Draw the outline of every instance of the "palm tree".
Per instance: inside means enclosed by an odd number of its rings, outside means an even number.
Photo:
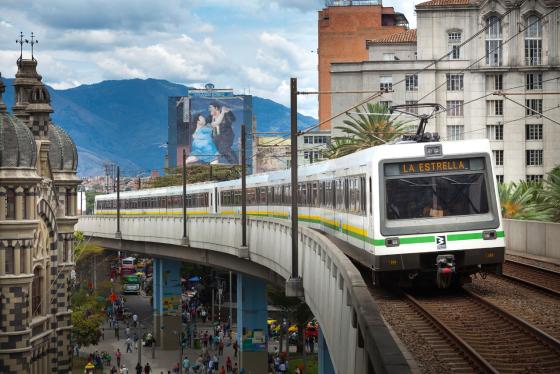
[[[519,219],[545,221],[550,218],[549,210],[542,207],[543,200],[542,191],[542,184],[534,182],[521,181],[517,183],[499,184],[498,186],[503,217],[509,219]]]
[[[560,222],[560,166],[557,166],[550,172],[544,182],[544,188],[542,194],[542,198],[543,206],[549,213],[552,220],[556,222]]]
[[[356,115],[346,114],[350,118],[343,121],[344,125],[334,127],[346,135],[332,138],[332,142],[327,153],[328,158],[335,158],[350,154],[360,150],[383,144],[397,138],[403,134],[404,125],[390,120],[390,112],[386,106],[378,103],[369,103],[362,107],[362,109],[358,108]]]

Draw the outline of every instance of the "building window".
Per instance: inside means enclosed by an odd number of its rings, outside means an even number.
[[[490,140],[503,140],[503,125],[499,124],[495,125],[488,125],[487,128],[487,138]]]
[[[501,22],[498,16],[492,16],[487,19],[486,46],[486,64],[493,66],[502,66],[502,35]]]
[[[487,103],[487,114],[490,116],[502,116],[503,114],[503,100],[488,100]]]
[[[526,74],[526,89],[529,90],[534,90],[541,89],[543,88],[542,73],[530,73]]]
[[[314,139],[314,144],[329,144],[330,142],[330,138],[327,136],[315,136]]]
[[[304,159],[307,159],[311,161],[309,162],[315,162],[315,161],[323,159],[322,154],[320,151],[304,151]]]
[[[14,248],[10,246],[4,248],[5,260],[4,268],[5,274],[14,274],[15,269],[14,271],[15,257]]]
[[[491,75],[487,75],[486,77],[487,81],[487,90],[494,90],[496,91],[503,90],[503,75],[501,74],[495,74]]]
[[[527,175],[526,178],[527,181],[530,182],[542,182],[543,178],[543,175]]]
[[[448,35],[448,50],[450,51],[449,58],[452,59],[459,59],[460,57],[461,32],[449,32]]]
[[[463,101],[461,100],[450,100],[452,101],[447,101],[447,116],[452,117],[462,117],[463,115]]]
[[[447,126],[447,139],[450,140],[463,140],[464,136],[464,126],[460,125],[451,125]]]
[[[392,90],[392,76],[381,76],[380,79],[380,90],[383,91],[388,92]]]
[[[504,176],[502,175],[496,175],[496,181],[499,183],[503,184],[504,182]]]
[[[493,150],[492,152],[495,166],[503,166],[504,164],[504,151],[502,150]]]
[[[527,124],[526,127],[526,140],[542,140],[543,138],[543,125],[541,124]]]
[[[304,144],[312,144],[313,142],[313,137],[311,136],[304,136]]]
[[[386,108],[388,108],[392,106],[392,101],[381,101],[378,103]]]
[[[462,91],[463,89],[463,74],[448,74],[446,75],[447,79],[447,90],[450,91]]]
[[[418,114],[418,107],[414,106],[419,102],[415,100],[408,100],[404,103],[407,105],[406,110],[408,112],[414,114]]]
[[[6,190],[6,219],[9,220],[15,220],[16,216],[16,197],[15,190],[11,188]]]
[[[412,75],[405,75],[406,92],[407,91],[418,91],[418,75],[416,74]]]
[[[526,153],[526,162],[527,166],[541,166],[543,163],[543,150],[527,150]]]
[[[526,114],[527,116],[536,115],[542,114],[542,108],[543,100],[541,99],[527,99],[526,102]]]
[[[37,267],[33,270],[32,293],[32,316],[34,317],[42,314],[41,311],[42,307],[41,303],[42,297],[42,280],[41,269]]]
[[[526,64],[532,66],[541,65],[542,53],[542,23],[540,18],[536,16],[531,16],[527,18],[527,28],[525,31],[525,56]]]
[[[394,61],[395,59],[395,54],[393,53],[383,53],[383,61]]]

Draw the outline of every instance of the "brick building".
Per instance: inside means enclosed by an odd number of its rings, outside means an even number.
[[[73,250],[73,238],[74,226],[77,222],[76,211],[76,190],[80,180],[76,177],[77,154],[75,145],[66,133],[50,121],[50,95],[36,70],[37,60],[20,58],[17,62],[18,70],[14,84],[16,101],[12,109],[13,115],[7,112],[1,97],[6,88],[0,79],[0,372],[4,374],[35,373],[68,373],[71,369],[71,354],[70,339],[72,326],[69,305],[70,273],[74,267]]]
[[[319,92],[331,91],[331,62],[360,62],[368,59],[368,52],[365,41],[380,38],[408,29],[408,21],[402,13],[396,13],[392,7],[383,7],[381,0],[327,0],[325,9],[319,11],[318,28],[318,58],[319,80]],[[331,94],[320,94],[319,99],[319,121],[323,122],[331,116]],[[330,130],[330,123],[328,122],[321,126],[321,130]]]

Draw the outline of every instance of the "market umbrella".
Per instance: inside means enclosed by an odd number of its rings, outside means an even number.
[[[190,283],[191,282],[197,282],[201,280],[201,277],[197,276],[194,276],[188,279]]]

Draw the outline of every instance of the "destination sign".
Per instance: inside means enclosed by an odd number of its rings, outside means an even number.
[[[400,174],[421,174],[426,173],[449,172],[464,170],[470,170],[470,160],[466,159],[456,159],[452,160],[425,161],[413,162],[404,162],[399,164],[399,169]]]

